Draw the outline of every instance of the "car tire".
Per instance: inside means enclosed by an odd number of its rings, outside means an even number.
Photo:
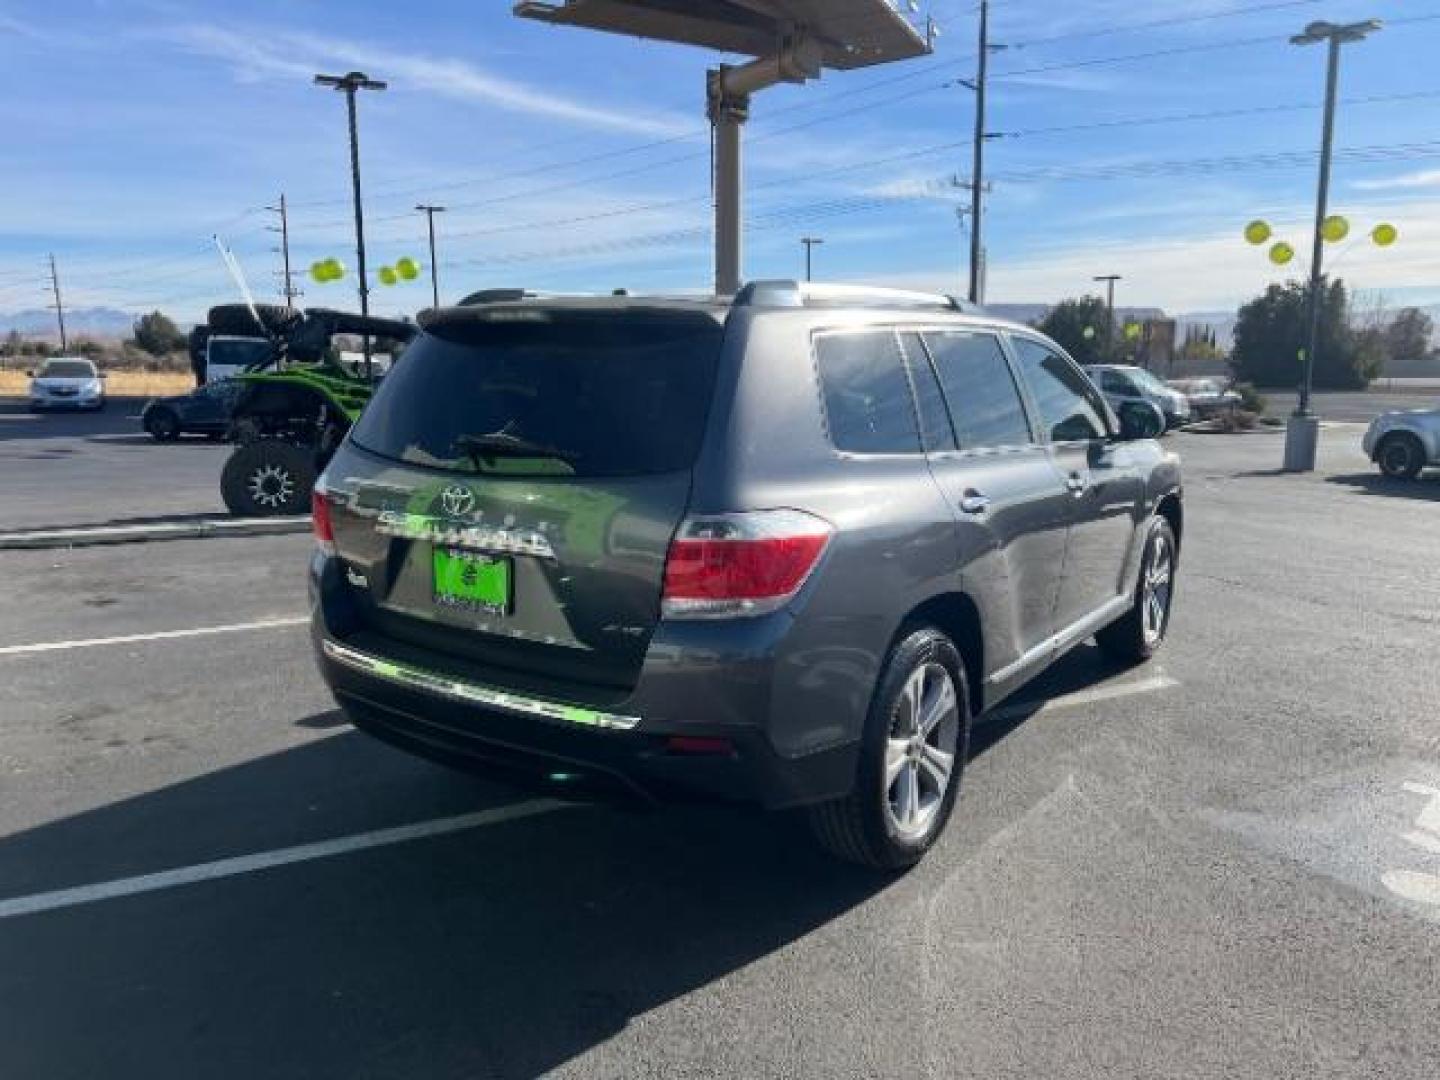
[[[1423,445],[1415,435],[1405,433],[1387,435],[1376,448],[1375,461],[1384,475],[1392,479],[1414,480],[1424,468],[1426,457]]]
[[[822,848],[839,858],[877,870],[900,871],[917,864],[945,829],[957,796],[967,757],[971,724],[970,696],[963,662],[953,643],[941,631],[929,626],[909,629],[889,654],[868,713],[862,737],[855,789],[848,795],[807,809],[811,829]],[[940,773],[948,756],[948,772]]]
[[[152,411],[145,419],[145,430],[158,442],[166,443],[177,441],[181,434],[179,417],[171,409],[162,408]]]
[[[262,440],[241,447],[228,459],[222,472],[221,486],[223,501],[233,515],[248,517],[292,516],[308,512],[317,475],[313,451],[307,448],[273,440]]]
[[[1096,641],[1101,650],[1112,659],[1128,663],[1140,663],[1153,657],[1165,641],[1172,615],[1179,555],[1175,534],[1168,520],[1158,516],[1152,519],[1146,532],[1139,575],[1132,604],[1125,616],[1096,633]]]

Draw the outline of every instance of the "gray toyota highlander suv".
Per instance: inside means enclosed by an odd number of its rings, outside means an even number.
[[[313,506],[318,547],[310,575],[317,657],[338,702],[357,727],[419,754],[470,767],[602,780],[653,800],[682,792],[805,810],[821,843],[841,857],[893,869],[916,863],[943,829],[957,795],[972,722],[1072,647],[1094,636],[1106,653],[1138,662],[1156,651],[1168,629],[1183,523],[1179,461],[1116,417],[1077,366],[1048,338],[939,296],[782,282],[751,284],[733,299],[553,298],[502,292],[422,317],[422,332],[383,384],[322,477]]]

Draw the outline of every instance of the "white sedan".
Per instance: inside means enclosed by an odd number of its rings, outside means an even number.
[[[30,372],[29,404],[32,411],[49,410],[99,410],[105,407],[104,376],[90,359],[59,357],[47,359],[39,370]]]

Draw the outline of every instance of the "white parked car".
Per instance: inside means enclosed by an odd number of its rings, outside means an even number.
[[[1428,409],[1397,410],[1384,413],[1372,421],[1362,440],[1362,448],[1386,476],[1398,479],[1414,479],[1426,466],[1440,466],[1440,406]]]
[[[32,411],[49,410],[102,410],[105,405],[104,376],[90,359],[82,358],[57,357],[47,359],[39,370],[30,372],[29,404]]]

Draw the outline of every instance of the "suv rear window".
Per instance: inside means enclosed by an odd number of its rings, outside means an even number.
[[[718,320],[703,312],[564,312],[512,309],[440,324],[414,340],[353,428],[352,440],[363,449],[407,463],[460,472],[544,472],[585,477],[633,476],[677,471],[693,467],[707,418],[724,331]],[[475,451],[470,442],[490,436],[537,448],[534,454],[510,452],[492,457]]]

